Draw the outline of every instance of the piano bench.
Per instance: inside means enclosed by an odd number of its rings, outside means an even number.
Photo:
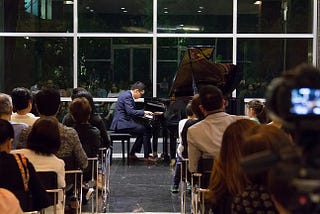
[[[121,142],[122,150],[122,161],[124,164],[125,160],[125,143],[126,141],[127,155],[127,165],[129,165],[129,160],[130,160],[129,156],[130,150],[130,138],[133,137],[131,134],[127,133],[123,133],[112,131],[108,131],[109,136],[111,141],[111,145],[113,148],[114,143],[115,142],[119,141]],[[111,151],[111,155],[110,159],[112,160],[113,149],[112,147]]]

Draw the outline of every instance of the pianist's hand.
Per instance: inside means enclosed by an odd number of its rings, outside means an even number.
[[[147,115],[153,115],[153,112],[149,111],[144,111],[144,114]]]

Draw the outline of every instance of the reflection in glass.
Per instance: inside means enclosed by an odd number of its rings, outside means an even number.
[[[226,63],[232,63],[232,39],[208,38],[202,39],[204,38],[158,38],[158,45],[157,49],[161,51],[158,53],[157,70],[157,96],[159,97],[168,98],[170,89],[175,76],[179,67],[179,64],[184,54],[188,47],[193,46],[214,46],[215,48],[212,56],[209,60],[217,63],[221,62]]]
[[[179,0],[175,1],[169,0],[158,0],[158,12],[157,10],[158,18],[158,32],[177,33],[210,33],[217,32],[221,33],[228,32],[232,32],[232,10],[233,0],[215,0],[214,2],[211,0],[196,1],[192,0]]]
[[[245,33],[255,32],[258,33],[311,33],[312,29],[313,1],[289,0],[276,0],[272,1],[238,1],[238,32]]]
[[[152,52],[152,39],[146,38],[79,38],[79,54],[78,85],[87,89],[96,97],[116,97],[120,91],[128,89],[133,82],[137,81],[141,81],[147,84],[146,96],[152,96],[152,60],[151,56]]]
[[[82,0],[78,2],[79,22],[79,32],[120,32],[143,33],[152,32],[152,26],[153,20],[152,21],[153,0],[116,0],[118,1],[110,0]]]
[[[243,72],[243,77],[241,83],[237,89],[237,94],[241,101],[244,98],[261,98],[265,97],[265,93],[266,87],[272,79],[279,76],[281,72],[288,70],[301,63],[312,63],[312,39],[239,39],[238,41],[237,64]]]
[[[3,67],[0,79],[2,80],[1,89],[3,91],[10,92],[15,87],[22,86],[36,90],[40,89],[44,86],[59,88],[63,94],[68,93],[68,89],[73,87],[73,63],[72,59],[73,53],[73,42],[72,38],[57,38],[23,37],[5,37],[0,39],[0,52],[4,51],[4,57],[0,57],[0,65]]]
[[[4,11],[0,13],[0,20],[3,19],[3,22],[0,22],[0,31],[9,32],[73,32],[73,1],[36,0],[0,0],[0,11]]]

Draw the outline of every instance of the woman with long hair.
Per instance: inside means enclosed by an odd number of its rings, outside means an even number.
[[[243,142],[242,133],[249,129],[259,125],[254,121],[247,119],[240,119],[233,123],[228,126],[223,135],[221,149],[218,157],[214,161],[214,163],[211,175],[209,187],[210,192],[208,193],[207,198],[212,205],[212,210],[216,213],[225,213],[223,214],[231,213],[231,201],[232,197],[242,192],[246,184],[246,179],[244,174],[240,167],[240,162],[241,154],[240,149]]]

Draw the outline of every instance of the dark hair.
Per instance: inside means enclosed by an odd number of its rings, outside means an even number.
[[[96,111],[95,105],[94,104],[93,97],[91,93],[87,91],[80,91],[76,94],[75,94],[73,99],[78,98],[84,97],[85,98],[88,100],[91,108],[91,114],[94,114]]]
[[[59,91],[53,88],[47,88],[40,90],[35,96],[35,101],[37,109],[39,113],[40,114],[46,116],[52,116],[56,114],[58,112],[60,104],[60,95]]]
[[[32,95],[30,90],[26,88],[22,87],[18,87],[13,89],[11,94],[13,106],[15,111],[17,111],[22,110],[27,108],[29,104],[29,102],[32,102]]]
[[[193,116],[194,114],[192,110],[191,102],[190,102],[186,105],[185,112],[187,116]]]
[[[78,93],[83,92],[87,92],[87,90],[85,88],[81,87],[76,87],[78,88],[73,88],[71,98],[72,100],[76,98]]]
[[[0,145],[4,144],[7,139],[10,138],[14,138],[14,130],[12,125],[9,121],[1,119],[0,120]]]
[[[70,107],[70,111],[74,119],[77,123],[83,123],[88,122],[91,113],[91,109],[92,110],[88,100],[84,97],[78,97],[80,98],[76,98],[71,102]]]
[[[247,103],[248,107],[252,109],[254,112],[256,116],[261,124],[266,124],[268,122],[266,108],[264,104],[261,101],[257,100],[252,100]]]
[[[274,126],[268,125],[263,124],[252,128],[243,133],[243,137],[244,141],[241,147],[241,153],[242,157],[247,157],[256,153],[266,151],[270,151],[275,154],[279,156],[280,149],[288,146],[292,145],[289,138],[287,134],[280,129]],[[257,172],[253,173],[249,173],[247,174],[249,181],[254,182],[252,183],[258,184],[267,185],[267,179],[268,170],[260,170],[260,173],[257,169]]]
[[[201,120],[202,118],[203,120],[204,116],[200,108],[199,107],[199,106],[201,103],[199,94],[195,94],[192,99],[191,102],[191,106],[192,110],[197,117],[197,118]]]
[[[131,91],[132,90],[138,89],[140,91],[145,90],[145,84],[139,81],[135,82],[131,87]]]
[[[37,120],[36,120],[31,129],[31,131],[29,135],[28,134],[27,144],[27,148],[31,149],[37,153],[42,153],[40,154],[48,155],[56,153],[59,149],[61,143],[60,139],[59,128],[59,124],[57,119],[53,117],[41,117]]]
[[[211,85],[207,85],[202,87],[201,86],[199,94],[200,96],[200,100],[203,107],[206,111],[211,111],[220,109],[222,107],[223,95],[221,90],[215,86]]]

